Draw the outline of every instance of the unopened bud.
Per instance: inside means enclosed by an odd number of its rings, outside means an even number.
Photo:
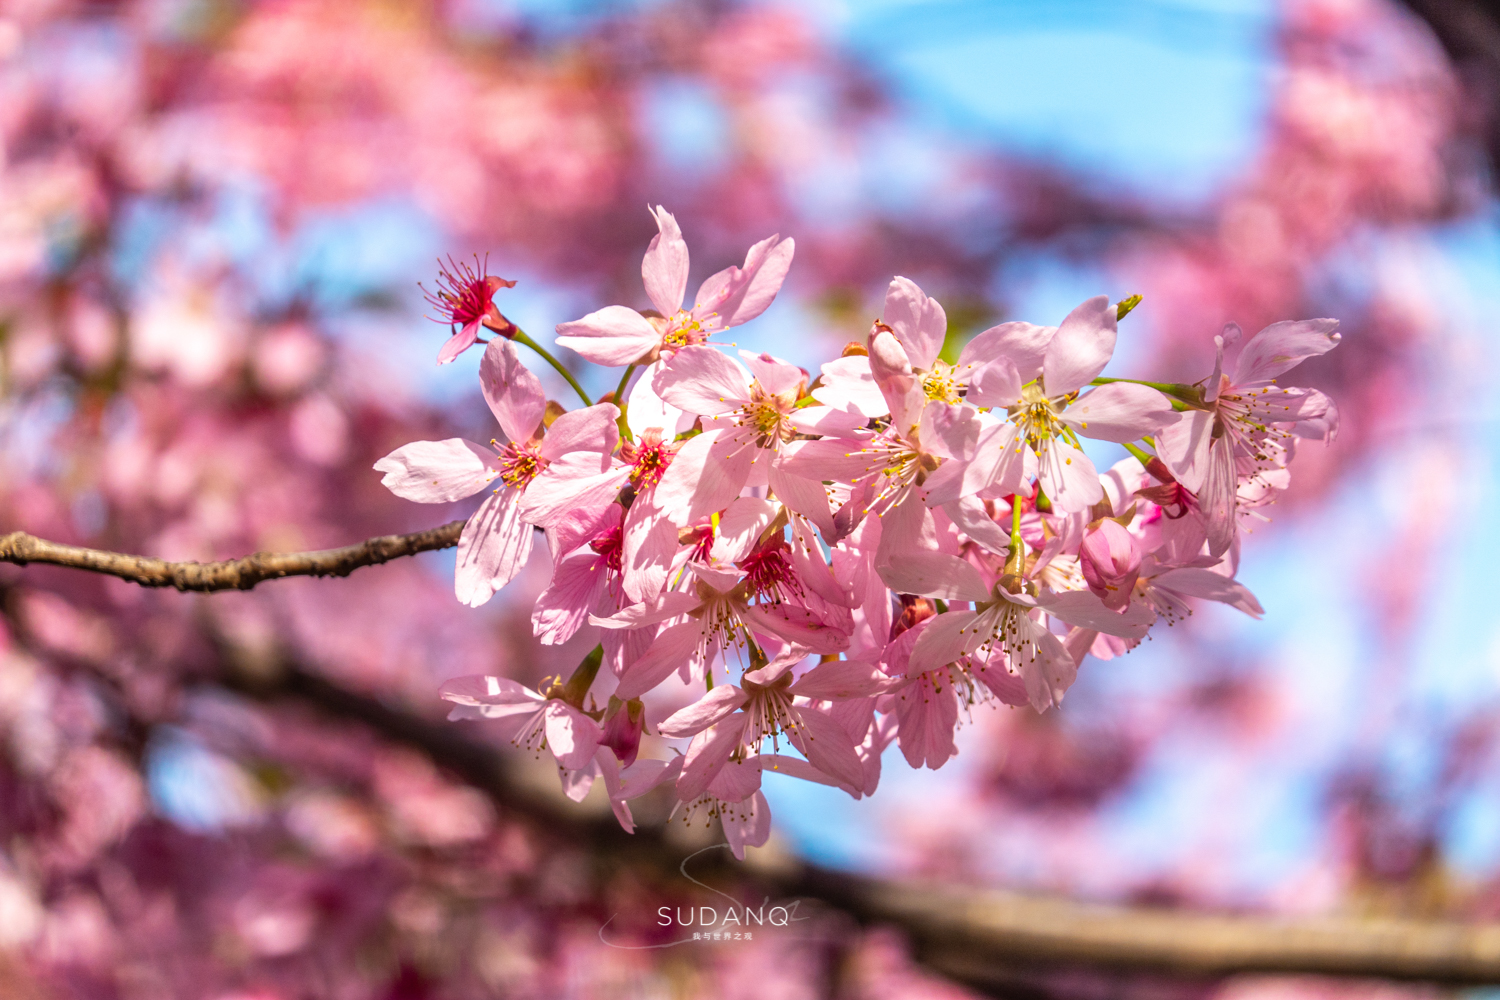
[[[1101,598],[1106,607],[1122,613],[1128,606],[1139,572],[1142,555],[1138,541],[1128,530],[1112,519],[1105,519],[1086,533],[1079,549],[1080,568],[1090,590]]]

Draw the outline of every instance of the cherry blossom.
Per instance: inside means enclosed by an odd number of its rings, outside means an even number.
[[[608,366],[651,363],[661,355],[706,342],[714,333],[747,323],[765,311],[782,285],[796,248],[793,240],[771,236],[750,247],[742,267],[730,267],[704,280],[691,307],[684,308],[690,257],[675,217],[659,206],[651,210],[659,231],[649,246],[642,263],[643,283],[656,312],[650,317],[623,306],[609,306],[572,322],[557,325],[558,344],[573,349],[592,363]]]

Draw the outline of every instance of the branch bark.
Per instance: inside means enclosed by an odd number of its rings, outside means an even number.
[[[778,874],[736,865],[734,876],[762,886],[774,896],[818,898],[865,921],[896,925],[913,940],[924,963],[939,973],[984,990],[1005,990],[1047,967],[1080,966],[1207,977],[1249,972],[1396,978],[1458,984],[1500,982],[1500,925],[1387,919],[1226,916],[1191,911],[1111,906],[963,887],[875,879],[805,864]],[[338,685],[310,671],[284,665],[268,676],[246,676],[226,667],[211,682],[261,700],[295,699],[333,717],[369,726],[387,738],[413,747],[489,796],[504,809],[522,813],[559,834],[582,840],[619,862],[645,864],[664,874],[675,870],[683,852],[649,826],[627,836],[611,819],[581,815],[559,796],[544,795],[516,780],[504,752],[457,725],[431,720]],[[182,590],[246,589],[263,580],[291,575],[345,575],[356,568],[455,544],[464,521],[423,532],[374,538],[355,546],[319,552],[256,555],[223,563],[174,563],[51,543],[19,532],[0,538],[0,561],[41,562],[110,574],[148,586],[175,586]]]
[[[180,591],[208,592],[250,589],[263,581],[293,576],[347,576],[357,568],[379,564],[423,552],[456,546],[466,521],[458,520],[436,528],[410,534],[378,536],[354,545],[333,549],[291,553],[257,553],[237,559],[218,562],[177,562],[56,543],[18,531],[0,537],[0,561],[23,566],[33,563],[43,563],[110,575],[148,587],[173,587]]]
[[[898,926],[916,945],[918,958],[934,971],[978,989],[1005,995],[1051,969],[1084,966],[1110,970],[1209,978],[1250,972],[1391,978],[1456,984],[1500,982],[1500,924],[1468,924],[1383,918],[1231,916],[1183,910],[1113,906],[948,885],[876,879],[804,863],[777,874],[733,863],[726,855],[704,865],[725,865],[722,874],[756,885],[773,898],[818,899],[866,922]],[[339,718],[367,724],[387,738],[410,745],[491,797],[502,809],[526,814],[555,834],[583,841],[618,862],[645,865],[664,877],[672,877],[685,852],[648,826],[626,835],[610,817],[589,817],[558,795],[543,794],[516,781],[504,751],[474,736],[467,726],[426,720],[293,667],[266,681],[227,679],[228,686],[259,699],[295,698]]]

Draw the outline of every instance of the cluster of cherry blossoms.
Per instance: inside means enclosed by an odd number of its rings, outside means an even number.
[[[944,359],[945,310],[909,279],[895,277],[866,344],[851,343],[816,376],[769,353],[727,349],[710,338],[758,318],[778,293],[793,258],[794,241],[769,237],[685,299],[690,256],[675,219],[660,207],[642,273],[652,312],[613,305],[558,327],[558,342],[594,364],[625,369],[612,399],[568,411],[548,399],[516,347],[528,346],[566,375],[566,369],[502,315],[491,300],[503,280],[461,268],[433,300],[457,332],[438,359],[448,362],[492,330],[480,367],[481,389],[504,435],[486,446],[459,438],[406,444],[376,464],[391,492],[416,502],[448,502],[491,490],[462,532],[455,575],[458,599],[477,607],[512,580],[530,558],[536,528],[544,531],[553,570],[531,618],[539,641],[559,645],[589,627],[601,641],[572,674],[532,689],[500,676],[459,677],[442,688],[455,717],[498,720],[513,743],[555,756],[566,792],[578,800],[601,779],[622,825],[634,829],[628,800],[669,783],[684,815],[717,815],[735,852],[766,842],[771,817],[760,785],[766,768],[867,796],[878,786],[882,753],[894,740],[911,766],[938,768],[956,753],[954,735],[962,710],[984,700],[1044,710],[1061,702],[1086,654],[1108,659],[1134,648],[1156,622],[1180,620],[1197,600],[1218,601],[1258,617],[1261,605],[1236,579],[1241,528],[1286,487],[1298,438],[1331,439],[1338,411],[1321,391],[1276,385],[1281,374],[1339,342],[1334,319],[1274,323],[1246,341],[1232,324],[1217,338],[1213,371],[1194,385],[1101,378],[1114,350],[1118,323],[1140,299],[1089,298],[1053,327],[1009,321],[971,338],[953,362]],[[1129,456],[1101,473],[1082,450],[1081,437],[1122,444]],[[645,732],[682,743],[667,760],[638,756]]]

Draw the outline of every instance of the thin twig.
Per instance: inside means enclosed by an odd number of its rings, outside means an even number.
[[[379,564],[423,552],[456,546],[466,521],[458,520],[436,528],[410,534],[378,536],[353,545],[327,550],[287,553],[257,553],[237,559],[218,562],[177,562],[56,543],[19,531],[0,537],[0,561],[24,566],[30,563],[44,563],[110,575],[148,587],[174,587],[180,591],[210,592],[228,590],[247,590],[264,581],[291,576],[346,576],[359,567]]]

